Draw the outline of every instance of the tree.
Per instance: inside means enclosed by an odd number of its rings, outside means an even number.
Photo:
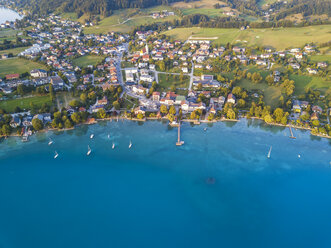
[[[36,118],[32,120],[32,124],[33,128],[37,131],[39,131],[43,129],[43,123],[40,119]]]
[[[16,89],[18,95],[19,95],[23,96],[24,94],[24,89],[23,84],[19,84],[17,87],[17,91]]]
[[[169,110],[169,114],[174,115],[176,114],[176,110],[174,106],[172,106],[174,105],[170,106]]]
[[[272,75],[268,75],[265,80],[267,80],[265,81],[269,84],[267,85],[272,85],[274,83],[274,79]]]
[[[100,109],[99,111],[98,109],[97,115],[99,119],[104,119],[106,117],[106,113],[104,109]]]
[[[274,112],[274,117],[276,122],[279,123],[280,123],[283,117],[284,113],[283,109],[279,108],[276,108]]]
[[[113,103],[113,107],[117,110],[121,109],[120,108],[120,103],[118,101],[114,101]]]
[[[67,119],[64,124],[66,128],[72,128],[73,126],[73,125],[69,119]]]
[[[160,108],[160,112],[164,114],[167,114],[168,112],[167,106],[163,105],[161,105]]]
[[[69,105],[72,107],[77,108],[81,106],[81,102],[77,100],[74,100],[70,101]]]
[[[238,107],[241,108],[245,107],[246,103],[245,100],[241,99],[239,99],[238,102]]]
[[[53,87],[53,85],[51,84],[49,84],[49,93],[51,101],[54,101],[55,99],[55,93]]]
[[[79,113],[77,112],[76,112],[71,115],[71,119],[74,123],[79,124],[82,120],[82,119]]]
[[[272,123],[273,121],[273,119],[270,114],[268,114],[264,117],[264,121],[267,123]]]
[[[141,113],[138,113],[137,116],[138,119],[143,119],[144,117],[145,116]]]
[[[1,129],[2,134],[6,136],[9,136],[11,132],[11,128],[10,125],[6,124],[4,124]]]
[[[80,96],[80,100],[84,103],[86,103],[87,99],[87,97],[86,93],[82,93]]]
[[[211,112],[208,116],[208,121],[210,121],[214,120],[214,114],[212,113]]]
[[[318,127],[320,124],[319,120],[313,120],[312,123],[313,126]]]
[[[236,115],[233,109],[229,108],[226,114],[227,118],[230,119],[235,119],[236,117]]]

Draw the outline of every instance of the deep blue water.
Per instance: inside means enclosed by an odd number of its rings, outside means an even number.
[[[29,143],[22,143],[19,139],[11,138],[0,143],[0,248],[77,247],[259,247],[327,247],[331,247],[331,169],[330,140],[311,137],[308,132],[294,130],[297,140],[289,139],[289,129],[266,126],[258,122],[241,120],[237,123],[218,123],[204,131],[205,125],[191,127],[188,123],[182,124],[182,137],[186,145],[176,148],[177,130],[159,122],[148,122],[141,124],[134,122],[104,122],[90,126],[81,126],[72,131],[43,133],[33,136]],[[86,156],[88,143],[93,151],[90,157]],[[266,159],[270,144],[272,148],[271,159]],[[215,179],[214,185],[206,182],[210,176]],[[48,147],[48,137],[52,137],[54,144]],[[59,152],[59,158],[53,159],[55,150]],[[133,144],[132,149],[127,148],[131,139]],[[115,150],[111,149],[113,140],[116,144]],[[93,141],[89,137],[91,133],[95,134]],[[111,140],[106,137],[110,132]]]

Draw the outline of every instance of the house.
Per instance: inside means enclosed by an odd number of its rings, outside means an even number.
[[[319,114],[315,112],[313,113],[312,114],[310,118],[312,120],[318,120],[319,119],[318,115]]]
[[[134,114],[136,115],[141,114],[145,115],[146,111],[145,107],[141,106],[139,106],[134,109]]]
[[[19,76],[21,75],[17,74],[8,74],[4,77],[6,77],[6,80],[10,80],[19,79]]]
[[[236,99],[234,95],[231,93],[230,93],[227,98],[227,102],[230,103],[235,104],[236,103]]]
[[[135,85],[133,86],[132,87],[132,91],[137,94],[143,94],[148,91],[148,89],[143,87],[142,85]]]
[[[59,90],[63,90],[64,86],[64,82],[61,77],[57,76],[54,76],[50,77],[50,83],[52,84],[53,88],[55,91]]]
[[[30,75],[35,78],[40,78],[47,77],[47,71],[46,71],[42,69],[35,69],[30,71]]]
[[[321,107],[317,105],[315,105],[312,107],[312,111],[316,113],[321,114],[322,112],[323,111]]]
[[[155,92],[157,91],[153,92],[152,97],[152,101],[158,101],[156,102],[160,101],[160,92]]]
[[[101,100],[97,100],[96,105],[107,105],[108,103],[107,97],[105,95]]]
[[[317,65],[317,67],[321,68],[325,68],[329,66],[328,65],[326,62],[318,62]]]
[[[307,69],[308,73],[311,74],[317,74],[318,71],[316,69],[308,68]]]
[[[21,126],[21,119],[17,116],[13,117],[13,118],[10,123],[10,125],[12,128],[16,128],[20,126]]]

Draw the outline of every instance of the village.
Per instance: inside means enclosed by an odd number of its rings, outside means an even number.
[[[71,128],[76,124],[87,122],[94,123],[96,119],[103,119],[115,116],[141,120],[152,118],[168,119],[171,125],[176,125],[182,120],[192,121],[197,124],[201,122],[212,122],[218,120],[236,120],[241,117],[258,118],[272,124],[291,125],[310,129],[317,134],[327,136],[331,134],[329,119],[331,113],[324,96],[317,91],[309,90],[299,95],[294,94],[295,87],[294,82],[288,75],[297,73],[330,78],[329,64],[325,61],[308,62],[306,58],[318,51],[314,44],[307,44],[303,47],[280,51],[267,47],[255,49],[228,44],[224,46],[214,44],[212,40],[205,38],[196,39],[192,38],[185,41],[173,40],[155,31],[137,31],[131,35],[112,32],[107,34],[84,34],[81,24],[55,15],[35,20],[28,20],[28,24],[32,27],[26,34],[35,42],[16,56],[29,62],[33,61],[43,65],[23,74],[17,73],[7,74],[0,82],[1,98],[0,103],[14,99],[25,98],[30,95],[49,95],[52,104],[41,106],[29,106],[29,109],[17,107],[14,111],[8,112],[1,110],[2,135],[6,136],[15,131],[21,135],[33,130],[37,131],[46,128]],[[263,90],[249,89],[242,82],[258,85],[263,81],[268,85],[280,90],[279,103],[272,107],[266,104],[268,101]],[[88,60],[80,66],[73,62],[89,56],[100,59],[90,64]],[[70,102],[61,103],[58,96],[65,93],[71,94]],[[1,60],[10,59],[8,54],[1,54]],[[162,14],[171,15],[171,13],[155,13],[155,18]],[[273,69],[276,65],[287,70]],[[11,23],[5,28],[15,28]],[[263,71],[272,71],[264,76]]]

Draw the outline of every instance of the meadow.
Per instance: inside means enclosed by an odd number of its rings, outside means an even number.
[[[188,88],[189,86],[189,78],[188,76],[184,76],[184,78],[182,82],[180,82],[179,77],[179,76],[174,77],[176,76],[169,74],[159,74],[159,83],[158,85],[161,89],[161,91],[167,91],[173,86],[175,86],[177,88]]]
[[[10,113],[14,112],[16,107],[20,107],[22,110],[26,109],[25,110],[31,109],[31,106],[32,104],[38,108],[39,108],[44,104],[46,104],[51,105],[51,101],[49,96],[34,96],[32,97],[23,98],[15,99],[0,101],[0,109],[2,109],[9,113]]]
[[[19,48],[14,48],[5,50],[1,50],[0,53],[0,55],[6,54],[10,54],[11,53],[15,56],[16,56],[23,51],[27,49],[27,47],[17,47]]]
[[[86,55],[73,59],[73,61],[72,61],[74,65],[79,67],[81,68],[86,67],[90,65],[94,66],[101,62],[104,58],[103,56],[93,55]]]
[[[17,73],[21,74],[26,72],[30,72],[33,69],[46,69],[46,66],[32,61],[28,61],[24,59],[18,58],[8,58],[10,59],[6,59],[0,60],[0,78],[1,78],[8,74],[12,74]]]
[[[194,38],[195,37],[216,38],[213,42],[224,45],[228,42],[232,44],[239,45],[254,46],[258,45],[265,46],[269,46],[279,50],[281,50],[292,47],[300,47],[310,42],[319,43],[330,41],[331,29],[331,25],[320,25],[318,26],[312,26],[296,28],[253,29],[249,29],[241,31],[238,29],[228,29],[206,28],[193,27],[191,28],[178,28],[162,32],[165,34],[175,39],[186,40],[190,37]]]
[[[318,90],[323,94],[331,94],[331,89],[330,84],[331,86],[331,80],[327,80],[324,78],[316,76],[312,77],[305,75],[290,75],[290,79],[295,81],[295,94],[303,94],[307,88],[312,88],[310,89]]]

